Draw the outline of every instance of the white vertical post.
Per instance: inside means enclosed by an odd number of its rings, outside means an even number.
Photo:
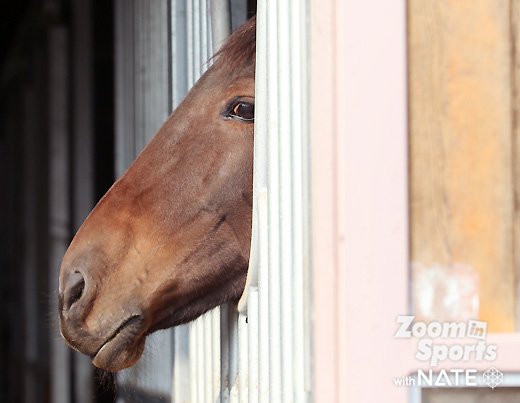
[[[258,264],[258,282],[259,304],[259,363],[259,392],[262,402],[269,400],[269,388],[270,384],[269,371],[269,359],[270,355],[269,342],[269,281],[268,260],[267,189],[267,160],[268,156],[267,131],[267,108],[268,104],[267,81],[267,2],[262,0],[257,3],[256,62],[255,93],[255,130],[254,153],[254,210],[253,221],[254,225],[253,234],[259,237],[257,247],[260,254],[258,261],[251,264]]]
[[[308,189],[308,142],[306,106],[307,102],[306,58],[307,34],[305,3],[276,0],[259,0],[257,12],[256,94],[254,172],[253,238],[247,306],[249,331],[257,333],[249,338],[250,360],[259,361],[250,365],[250,400],[265,402],[289,402],[304,401],[309,391],[309,353],[308,294],[305,290],[309,267],[310,254],[303,231],[309,230],[307,205]]]
[[[281,304],[280,257],[280,172],[279,146],[280,142],[279,119],[279,80],[278,76],[280,67],[279,60],[280,55],[278,47],[278,0],[272,0],[267,3],[267,17],[265,22],[267,34],[266,50],[267,54],[267,67],[266,72],[267,92],[266,96],[268,101],[266,113],[267,125],[267,176],[268,206],[268,231],[269,251],[268,258],[269,316],[269,396],[272,403],[280,402],[282,398],[281,383],[282,374],[281,317],[282,302]],[[257,80],[262,79],[257,76]]]
[[[302,195],[293,194],[294,190],[293,185],[296,179],[293,170],[294,154],[298,153],[299,149],[293,149],[293,137],[301,138],[302,132],[293,133],[293,108],[290,109],[290,119],[285,119],[286,113],[283,107],[278,109],[279,139],[279,160],[280,212],[279,221],[280,243],[283,247],[280,252],[280,275],[279,279],[281,294],[281,346],[282,352],[281,373],[282,393],[283,401],[293,401],[294,365],[293,347],[294,343],[293,312],[293,307],[300,304],[294,302],[293,290],[294,272],[301,271],[301,267],[295,267],[293,260],[293,224],[300,217],[293,217],[293,207],[295,199],[301,199]],[[278,54],[279,106],[292,105],[291,82],[291,33],[290,2],[278,2],[278,15],[277,28],[279,49]],[[293,105],[298,105],[298,99]]]
[[[309,138],[308,123],[310,118],[307,107],[309,100],[308,68],[309,62],[307,55],[308,34],[307,13],[306,3],[299,0],[291,0],[289,14],[290,60],[294,61],[290,65],[290,94],[288,98],[291,105],[291,142],[290,146],[293,151],[291,162],[291,171],[293,176],[291,185],[293,197],[291,206],[292,222],[292,238],[293,276],[291,280],[293,304],[292,316],[289,320],[293,329],[292,342],[293,356],[293,402],[305,402],[311,386],[310,381],[310,312],[309,308],[310,300],[308,277],[310,273],[310,245],[308,241],[310,236],[310,211],[309,186],[310,159],[308,145]]]
[[[248,372],[249,368],[248,351],[249,351],[248,344],[248,327],[247,318],[243,315],[239,315],[238,324],[238,380],[237,384],[238,400],[241,403],[248,403],[248,378],[249,380]]]
[[[258,326],[259,322],[258,317],[258,290],[256,286],[251,286],[249,291],[248,302],[248,347],[249,351],[248,358],[248,376],[247,380],[248,384],[248,403],[259,403],[259,382],[258,363],[260,358],[259,355],[259,331]]]

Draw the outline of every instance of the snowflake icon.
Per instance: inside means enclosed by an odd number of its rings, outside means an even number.
[[[483,373],[483,380],[492,390],[503,382],[503,373],[497,369],[493,367],[492,367]]]

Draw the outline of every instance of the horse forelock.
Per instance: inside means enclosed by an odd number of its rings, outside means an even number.
[[[248,67],[255,63],[256,55],[256,16],[254,16],[235,31],[227,40],[221,48],[215,55],[215,63],[217,66],[221,66],[230,71],[234,71]]]

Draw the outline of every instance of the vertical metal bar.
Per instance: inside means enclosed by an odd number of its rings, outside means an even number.
[[[117,63],[127,63],[133,67],[127,76],[117,82],[116,91],[119,103],[124,102],[132,105],[128,110],[132,111],[132,115],[123,115],[126,122],[122,123],[118,116],[117,127],[121,142],[134,144],[131,152],[117,155],[117,166],[122,168],[128,166],[135,157],[152,137],[168,115],[170,110],[170,97],[169,50],[170,52],[168,2],[152,2],[148,0],[135,0],[131,2],[118,3],[117,13],[128,13],[127,18],[132,20],[128,27],[132,40],[122,38],[122,43],[117,43],[116,47],[123,48],[120,54],[132,56],[130,60],[118,60]],[[117,377],[119,385],[126,386],[128,391],[138,388],[142,391],[164,396],[169,395],[171,391],[173,364],[170,357],[173,353],[171,341],[171,331],[149,335],[143,356],[135,366],[119,373]],[[132,89],[131,98],[122,100],[119,94],[127,87]],[[131,126],[132,130],[125,131],[126,126]],[[159,356],[156,349],[160,349],[162,353]]]
[[[312,294],[312,271],[311,267],[312,257],[311,241],[312,237],[311,212],[311,190],[310,115],[309,110],[311,86],[310,77],[311,66],[310,59],[310,25],[309,21],[310,9],[310,0],[303,1],[293,0],[300,8],[300,12],[295,14],[299,20],[299,26],[297,30],[293,28],[297,36],[301,38],[303,42],[300,47],[301,55],[296,61],[301,66],[300,73],[300,81],[301,91],[300,95],[302,144],[301,154],[302,158],[301,172],[302,200],[301,206],[302,210],[301,235],[302,260],[301,285],[300,289],[302,305],[301,314],[297,319],[302,325],[295,327],[302,330],[302,338],[300,348],[301,371],[303,378],[303,387],[297,396],[297,401],[310,401],[312,397],[312,372],[311,368],[312,358],[311,312]]]
[[[239,403],[248,403],[248,328],[247,317],[241,314],[240,313],[238,320],[238,351],[239,349],[238,366],[239,382],[238,387]]]
[[[213,337],[212,327],[211,312],[208,312],[203,315],[202,319],[203,337],[204,343],[203,347],[204,355],[204,370],[202,374],[204,380],[205,398],[205,402],[209,403],[212,401],[213,381],[212,373],[213,368],[212,357],[213,359],[212,348],[212,335]]]
[[[187,403],[191,402],[190,387],[190,381],[193,369],[190,365],[190,361],[191,345],[189,341],[189,325],[182,325],[184,326],[179,326],[174,329],[174,352],[172,391],[172,403]]]
[[[38,324],[40,302],[38,296],[41,292],[38,282],[38,271],[41,265],[38,261],[38,217],[40,213],[35,195],[37,195],[39,178],[37,172],[45,172],[39,161],[38,155],[42,147],[35,140],[41,129],[36,121],[32,119],[24,119],[22,144],[23,178],[22,182],[24,188],[22,201],[23,205],[22,209],[24,212],[22,221],[24,238],[23,271],[23,302],[22,307],[25,324],[24,335],[24,363],[26,368],[24,372],[24,401],[36,401],[39,397],[40,390],[38,377],[31,368],[39,360],[38,340],[41,336]],[[36,93],[30,84],[23,90],[23,117],[33,116],[38,107],[36,100]],[[48,290],[47,283],[44,290]]]
[[[268,180],[267,176],[268,138],[267,110],[268,106],[267,81],[267,0],[259,0],[257,5],[256,60],[255,99],[255,130],[254,153],[254,207],[258,219],[256,223],[257,227],[263,219],[266,224],[254,231],[261,238],[257,243],[259,248],[265,248],[266,252],[260,251],[258,274],[259,312],[258,316],[259,322],[259,359],[258,363],[259,369],[259,393],[261,402],[269,401],[270,347],[270,301],[269,296],[270,292],[269,285],[269,249],[267,237],[269,231],[267,215],[264,220],[260,215],[267,214],[267,194]],[[265,213],[261,213],[259,207],[260,195],[263,191],[264,195]]]
[[[210,57],[208,35],[210,31],[210,27],[208,25],[207,7],[207,0],[199,0],[200,8],[199,19],[200,27],[201,55],[201,75],[207,70]]]
[[[194,75],[194,55],[195,51],[194,40],[193,7],[193,0],[186,0],[186,21],[187,43],[186,47],[187,51],[187,88],[189,89],[193,84],[195,80]]]
[[[213,42],[212,47],[213,53],[217,52],[230,34],[231,32],[231,19],[230,0],[210,0],[211,29]]]
[[[282,398],[284,402],[293,402],[293,367],[294,363],[293,352],[293,328],[292,317],[294,300],[293,295],[293,271],[301,268],[294,268],[292,255],[293,247],[293,202],[292,185],[295,179],[292,169],[293,158],[292,137],[302,135],[294,133],[292,125],[293,108],[291,108],[290,119],[285,118],[285,113],[278,109],[279,116],[278,120],[280,136],[278,145],[280,200],[279,198],[280,224],[279,230],[280,236],[280,287],[282,291],[281,304],[281,337],[282,367],[281,376]],[[291,105],[296,101],[291,99],[291,79],[290,70],[292,66],[290,40],[290,25],[289,3],[279,1],[278,6],[278,12],[276,28],[278,44],[278,99],[279,105]]]
[[[259,358],[258,337],[258,291],[257,287],[250,287],[248,299],[248,346],[249,350],[248,359],[249,363],[248,370],[248,403],[259,403],[258,374],[258,364]]]
[[[282,398],[281,389],[282,367],[281,358],[282,351],[281,340],[281,316],[280,231],[280,206],[279,155],[278,84],[278,68],[279,70],[277,27],[278,15],[278,0],[273,0],[267,10],[267,90],[268,106],[267,110],[268,148],[268,183],[269,201],[268,205],[269,221],[269,345],[270,363],[269,367],[270,387],[270,402],[280,402]]]
[[[275,0],[259,0],[257,6],[256,114],[255,121],[254,200],[258,209],[261,192],[265,190],[268,201],[268,229],[256,228],[262,238],[262,232],[267,232],[266,240],[257,242],[260,248],[263,242],[268,242],[268,263],[259,263],[258,276],[259,300],[259,379],[260,401],[303,401],[307,398],[305,381],[308,350],[306,343],[310,335],[304,331],[306,299],[304,278],[308,253],[303,246],[304,239],[303,230],[308,229],[303,212],[306,163],[305,154],[306,131],[305,116],[302,111],[306,102],[306,82],[301,78],[306,67],[302,49],[305,45],[306,13],[305,2],[283,2]],[[279,116],[281,105],[288,105],[290,118]],[[264,363],[263,356],[269,356],[269,363]],[[269,398],[264,397],[264,390],[269,391]],[[255,225],[261,225],[259,219]]]
[[[303,50],[306,44],[305,9],[299,0],[291,0],[290,20],[291,58],[291,91],[292,107],[291,111],[292,127],[292,142],[291,146],[293,150],[292,169],[294,177],[292,182],[293,202],[293,254],[294,276],[292,284],[293,290],[293,312],[292,325],[294,330],[293,339],[293,350],[294,374],[293,397],[295,402],[304,401],[306,388],[305,380],[306,366],[304,341],[306,334],[304,322],[306,315],[304,307],[306,303],[304,296],[304,271],[309,268],[305,264],[304,253],[310,249],[304,247],[303,235],[306,228],[304,224],[306,220],[304,205],[306,203],[305,180],[308,159],[304,145],[308,136],[303,122],[306,116],[303,111],[307,99],[305,90],[307,81],[302,78],[306,63]]]
[[[94,205],[94,152],[92,98],[93,79],[90,62],[92,58],[92,45],[91,41],[92,29],[90,22],[92,17],[90,0],[82,1],[74,0],[72,4],[74,46],[71,47],[72,51],[74,72],[73,77],[74,85],[72,145],[73,153],[73,198],[72,202],[73,206],[72,226],[76,232]],[[74,396],[78,403],[87,403],[93,400],[93,383],[90,357],[74,352],[75,386]]]
[[[171,105],[175,109],[185,96],[188,89],[188,75],[192,74],[188,67],[189,60],[188,49],[188,32],[189,26],[187,5],[186,1],[170,0],[171,56],[171,76],[172,84]],[[193,364],[193,358],[196,353],[195,345],[192,341],[191,336],[190,325],[184,325],[175,327],[173,341],[174,347],[172,393],[172,399],[173,403],[189,403],[197,401],[196,388],[192,388],[196,374],[196,368]]]
[[[188,89],[188,75],[189,71],[188,64],[188,26],[187,5],[184,1],[170,0],[171,10],[171,34],[171,53],[172,93],[172,107],[175,109],[185,96]]]
[[[238,365],[239,350],[238,349],[239,345],[238,340],[238,323],[239,317],[234,306],[228,306],[228,322],[229,324],[228,339],[224,341],[228,344],[229,356],[229,368],[227,373],[228,375],[229,400],[225,399],[226,395],[225,394],[222,403],[228,402],[237,403],[238,401],[238,384],[239,380]],[[224,377],[226,372],[222,371]]]
[[[248,12],[248,0],[229,0],[231,4],[230,3],[231,15],[231,29],[232,31],[236,29],[241,25],[247,20]]]
[[[134,117],[134,143],[135,147],[132,151],[132,157],[136,155],[141,148],[143,147],[144,143],[143,139],[144,125],[143,117],[144,113],[145,96],[146,96],[143,86],[143,81],[142,77],[144,68],[143,64],[146,59],[145,49],[142,42],[143,42],[142,33],[144,29],[143,6],[143,0],[134,0],[132,5],[134,10],[133,16],[134,18],[134,32],[135,48],[133,64],[135,65],[133,80],[135,89],[133,101],[135,102]]]
[[[223,314],[220,307],[218,307],[210,312],[212,333],[211,337],[212,345],[211,349],[212,351],[212,402],[223,399],[220,395],[222,379],[221,368],[221,317]]]
[[[200,4],[199,0],[193,0],[193,13],[192,17],[193,29],[193,74],[194,81],[189,85],[192,86],[196,80],[200,77],[201,73],[201,49],[200,26]]]
[[[50,240],[49,265],[52,271],[49,280],[49,289],[54,291],[59,274],[60,263],[65,252],[69,241],[69,181],[68,174],[69,170],[68,161],[68,126],[69,122],[68,109],[68,81],[63,79],[68,75],[68,38],[66,29],[62,27],[55,27],[50,30],[49,37],[49,85],[51,96],[49,108],[49,131],[50,135],[49,158],[50,163],[49,170],[50,193],[49,208],[49,236]],[[51,329],[51,382],[50,389],[55,403],[68,403],[70,399],[70,377],[69,356],[70,352],[59,336],[59,329],[54,325]],[[53,293],[50,303],[51,313],[58,307],[57,293]]]
[[[218,368],[220,375],[220,399],[221,403],[229,403],[230,383],[230,362],[232,354],[230,342],[231,334],[230,309],[232,309],[229,304],[225,304],[220,307],[219,329],[220,331],[219,339],[220,345],[220,368]],[[217,371],[217,368],[213,369]]]
[[[134,33],[134,13],[133,0],[116,0],[115,7],[116,24],[115,31],[115,67],[116,71],[115,78],[115,154],[116,176],[122,175],[129,163],[134,152],[135,129],[134,125],[135,107],[134,54],[135,50]]]
[[[198,362],[197,336],[196,329],[197,325],[198,324],[194,323],[189,326],[189,332],[190,366],[190,370],[191,398],[193,403],[197,403],[200,401],[199,396],[199,392],[197,382],[198,376],[197,378]]]
[[[236,342],[235,346],[236,350],[236,354],[230,362],[230,403],[240,403],[240,358],[242,353],[239,335],[239,328],[240,314],[238,314],[235,322],[234,323],[236,329],[236,333],[234,333]]]
[[[213,62],[212,57],[215,52],[214,53],[213,44],[213,38],[211,8],[212,1],[210,0],[206,0],[206,7],[208,15],[207,16],[207,30],[208,52],[208,68]]]
[[[198,402],[204,403],[208,400],[205,393],[204,376],[204,366],[205,362],[204,351],[204,341],[203,322],[203,318],[198,318],[194,323],[194,330],[196,339],[197,359],[197,371],[195,380],[197,385],[198,395]]]

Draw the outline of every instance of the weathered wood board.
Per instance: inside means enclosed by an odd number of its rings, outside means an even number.
[[[516,160],[515,89],[514,84],[513,8],[508,0],[410,0],[408,4],[409,56],[411,253],[414,309],[418,315],[430,319],[466,319],[475,315],[489,323],[489,330],[495,332],[514,331],[515,325],[516,264],[515,259],[515,193],[517,189]]]

